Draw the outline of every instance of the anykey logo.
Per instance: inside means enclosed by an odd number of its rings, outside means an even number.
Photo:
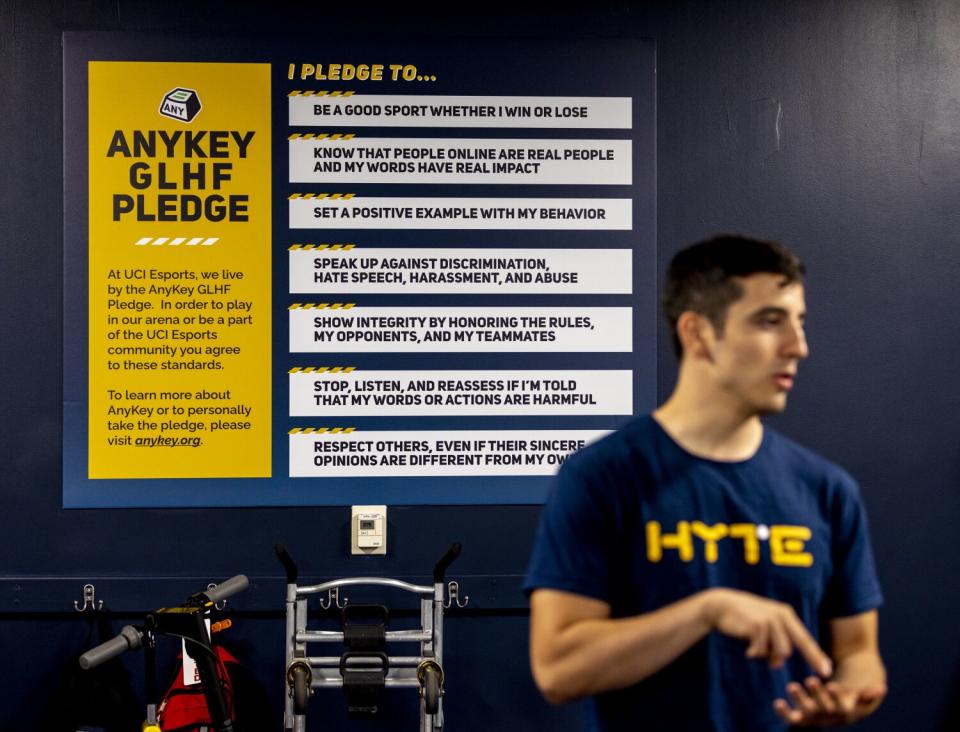
[[[201,110],[201,102],[196,91],[179,87],[164,95],[159,110],[161,115],[183,122],[191,122]]]

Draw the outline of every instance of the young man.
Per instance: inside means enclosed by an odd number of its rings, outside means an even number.
[[[886,692],[886,678],[877,643],[877,608],[882,602],[857,485],[847,473],[761,424],[760,416],[783,411],[801,360],[807,357],[803,264],[781,244],[723,236],[681,251],[670,264],[663,302],[680,362],[676,391],[659,409],[575,454],[564,464],[543,515],[525,588],[531,593],[530,655],[534,679],[547,700],[556,703],[587,696],[588,729],[751,732],[786,729],[790,725],[837,725],[857,721],[875,711]]]

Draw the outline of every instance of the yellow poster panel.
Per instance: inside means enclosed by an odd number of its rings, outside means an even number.
[[[271,237],[270,64],[199,63],[91,62],[89,66],[89,373],[88,461],[90,478],[202,478],[269,477],[271,473]]]

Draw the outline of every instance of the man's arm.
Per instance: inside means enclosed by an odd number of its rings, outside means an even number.
[[[532,593],[530,643],[531,665],[535,682],[549,702],[557,704],[579,697],[628,686],[653,673],[677,657],[709,632],[710,628],[703,615],[701,598],[694,596],[651,613],[627,618],[611,619],[609,604],[592,598],[553,590],[540,589]]]
[[[768,659],[772,667],[780,666],[796,647],[823,676],[830,676],[831,663],[789,606],[747,593],[723,588],[714,588],[693,595],[652,612],[626,618],[610,618],[610,605],[602,601],[579,595],[547,589],[536,590],[531,597],[530,655],[534,679],[544,696],[553,703],[560,703],[576,698],[625,687],[638,682],[666,666],[713,630],[747,641],[747,657]]]
[[[886,673],[878,648],[878,612],[874,610],[857,615],[830,621],[831,647],[836,667],[836,673],[833,679],[825,684],[816,679],[807,679],[804,685],[793,683],[787,687],[793,706],[783,699],[778,699],[774,705],[781,718],[792,724],[815,725],[838,725],[856,722],[873,713],[880,705],[887,692]]]

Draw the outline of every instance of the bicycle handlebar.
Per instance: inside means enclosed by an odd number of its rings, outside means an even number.
[[[247,577],[241,574],[230,578],[219,584],[214,588],[207,590],[203,593],[210,602],[219,602],[244,590],[249,587],[249,581]]]
[[[141,630],[132,626],[128,625],[123,627],[117,636],[87,651],[79,657],[79,664],[85,670],[92,669],[116,657],[129,650],[135,650],[141,647],[143,643],[143,634]],[[238,575],[224,581],[214,588],[194,596],[183,605],[188,608],[198,598],[204,598],[208,601],[214,603],[219,602],[244,590],[249,586],[249,579],[244,575]]]
[[[80,656],[79,663],[84,670],[92,669],[116,657],[129,650],[134,650],[142,646],[142,634],[137,628],[128,625],[123,627],[117,636],[89,650]]]

